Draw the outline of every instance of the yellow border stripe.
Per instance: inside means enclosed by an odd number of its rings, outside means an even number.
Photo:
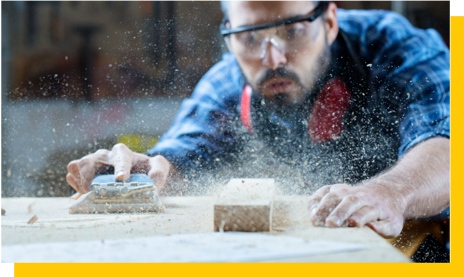
[[[447,272],[453,267],[458,267],[457,262],[455,265],[445,264],[15,264],[15,276],[55,276],[72,277],[95,276],[122,277],[141,276],[193,276],[200,275],[203,277],[232,276],[230,277],[245,276],[274,276],[278,275],[283,276],[311,275],[316,276],[359,276],[365,275],[380,276],[405,275],[409,272],[414,276],[448,276]]]

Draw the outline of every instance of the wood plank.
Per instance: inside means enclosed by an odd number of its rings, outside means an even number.
[[[200,197],[165,197],[160,200],[166,205],[166,212],[158,214],[147,212],[146,217],[139,214],[128,215],[114,214],[68,214],[69,198],[2,198],[2,206],[8,213],[2,217],[2,245],[46,242],[103,240],[110,239],[161,236],[184,233],[205,233],[213,231],[213,205],[217,199],[207,196]],[[408,258],[369,228],[337,228],[313,227],[306,216],[307,212],[306,203],[308,196],[289,196],[283,198],[291,203],[288,217],[291,222],[278,230],[272,230],[270,234],[299,237],[311,240],[326,240],[367,244],[368,249],[358,251],[298,258],[274,260],[267,262],[409,262]],[[40,219],[34,225],[28,225],[27,221],[36,213]],[[12,223],[22,222],[21,226]]]
[[[232,231],[255,232],[270,231],[272,224],[272,205],[275,194],[275,184],[274,179],[231,179],[218,197],[214,206],[214,231]]]

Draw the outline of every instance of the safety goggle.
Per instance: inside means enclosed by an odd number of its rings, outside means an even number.
[[[245,58],[263,58],[268,47],[272,45],[283,53],[297,52],[302,46],[310,44],[314,41],[318,33],[318,28],[314,24],[310,24],[318,18],[326,9],[330,1],[321,1],[315,9],[307,16],[297,16],[276,22],[265,24],[239,27],[234,29],[230,29],[226,27],[228,20],[226,17],[221,24],[220,31],[224,38],[229,40],[230,45],[235,53]]]

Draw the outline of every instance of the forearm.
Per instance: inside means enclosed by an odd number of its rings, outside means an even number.
[[[436,137],[427,140],[419,144],[406,153],[403,157],[394,167],[373,179],[367,183],[390,187],[392,193],[398,197],[400,208],[405,219],[422,218],[432,216],[439,213],[449,206],[450,200],[450,144],[448,138]]]

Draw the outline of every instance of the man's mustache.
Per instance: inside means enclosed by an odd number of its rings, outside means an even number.
[[[262,78],[258,81],[258,86],[260,86],[265,82],[273,78],[278,77],[282,77],[289,78],[295,81],[298,85],[302,87],[300,80],[296,74],[290,71],[285,68],[279,68],[276,70],[267,70]]]

